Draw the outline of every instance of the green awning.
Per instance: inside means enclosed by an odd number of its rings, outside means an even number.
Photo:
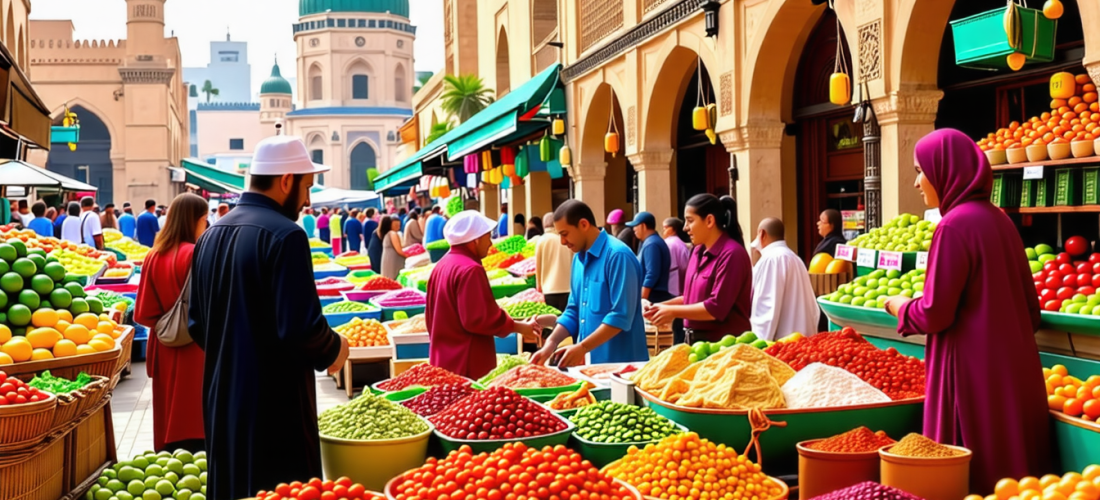
[[[565,114],[564,85],[560,77],[561,64],[555,64],[489,106],[446,134],[426,146],[393,168],[381,174],[375,181],[375,191],[389,195],[415,185],[427,169],[457,162],[467,155],[498,144],[509,144],[529,136],[548,126],[553,116]]]
[[[199,187],[204,190],[214,193],[222,193],[220,194],[233,193],[240,194],[243,190],[186,169],[186,182]]]
[[[215,166],[193,158],[182,159],[182,167],[186,171],[189,183],[193,177],[197,182],[192,183],[201,186],[200,182],[210,182],[214,189],[203,186],[204,189],[217,192],[231,192],[240,193],[244,191],[245,187],[245,176],[240,174],[229,172],[219,169]]]

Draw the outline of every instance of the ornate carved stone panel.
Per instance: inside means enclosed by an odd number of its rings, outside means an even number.
[[[721,117],[731,114],[733,110],[733,72],[725,72],[720,77],[720,96],[719,98],[720,104],[719,108]]]
[[[628,107],[626,120],[627,120],[626,126],[627,130],[627,145],[634,145],[636,142],[637,129],[636,116],[636,106],[632,106]]]
[[[586,50],[623,26],[623,0],[580,0],[580,11],[581,51]]]
[[[643,6],[644,10],[644,13],[648,13],[656,9],[668,1],[666,0],[644,0]]]
[[[882,77],[881,34],[881,20],[876,20],[858,28],[859,40],[858,44],[860,76],[863,81],[871,81]]]

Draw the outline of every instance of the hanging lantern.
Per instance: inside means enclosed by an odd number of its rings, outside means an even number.
[[[429,197],[434,198],[438,198],[439,190],[439,183],[437,179],[433,179],[430,184],[429,191]]]
[[[711,145],[715,145],[717,141],[717,136],[714,130],[710,128],[708,128],[705,132],[706,137],[707,137],[710,142]]]
[[[506,146],[501,148],[500,153],[501,160],[500,161],[502,167],[505,175],[514,175],[515,171],[516,153],[513,147]]]
[[[491,172],[489,171],[484,171],[482,172],[481,173],[481,182],[488,184],[491,184]]]
[[[479,160],[478,155],[474,154],[469,154],[464,157],[464,172],[468,174],[473,173],[477,173],[479,170]]]
[[[1074,75],[1067,72],[1059,72],[1052,75],[1050,82],[1050,94],[1053,99],[1067,99],[1071,98],[1075,95],[1076,83]]]
[[[708,113],[708,128],[715,129],[717,125],[717,121],[718,117],[717,107],[715,103],[707,104],[706,109]]]
[[[1008,55],[1006,60],[1009,67],[1012,71],[1017,71],[1021,69],[1024,65],[1026,61],[1026,56],[1021,53],[1015,52]]]
[[[492,159],[492,155],[491,151],[487,150],[481,153],[481,167],[485,170],[489,170],[493,168]]]
[[[563,145],[559,152],[559,161],[563,166],[567,166],[571,165],[572,154],[570,149],[568,145]]]
[[[419,191],[426,191],[430,189],[431,185],[432,177],[430,176],[421,176],[419,184]]]
[[[478,187],[479,179],[480,176],[476,173],[466,174],[466,181],[465,183],[467,188],[472,189]]]
[[[501,167],[495,167],[490,171],[493,184],[500,185],[503,181],[503,173]]]
[[[850,104],[851,100],[851,84],[849,75],[847,73],[847,63],[842,44],[837,44],[836,56],[834,61],[834,70],[829,79],[829,98],[831,103],[840,106],[844,106]],[[837,39],[842,41],[840,21],[838,17],[836,24]]]
[[[693,129],[699,131],[707,129],[707,123],[709,119],[707,111],[704,106],[697,106],[693,109],[692,118]]]
[[[516,158],[515,171],[515,175],[522,177],[525,177],[529,171],[529,156],[528,158],[529,151],[522,148]]]
[[[547,133],[540,141],[539,146],[540,160],[544,162],[551,161],[553,158],[551,148],[551,144],[550,139]]]
[[[617,132],[608,132],[605,136],[604,144],[605,148],[605,152],[611,153],[614,158],[618,151],[620,146],[619,135]]]
[[[1043,7],[1043,13],[1045,17],[1052,20],[1059,19],[1062,15],[1064,11],[1062,3],[1058,0],[1047,0]]]
[[[516,168],[514,164],[503,164],[502,167],[505,176],[514,176],[516,172]]]
[[[558,117],[553,120],[552,125],[552,131],[553,135],[557,136],[561,135],[565,133],[565,123],[563,119]]]
[[[438,194],[437,198],[449,198],[451,195],[450,184],[448,178],[440,178],[440,185],[438,188]]]

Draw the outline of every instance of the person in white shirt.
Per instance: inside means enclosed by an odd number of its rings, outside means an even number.
[[[67,209],[67,216],[62,224],[61,238],[72,243],[82,243],[82,237],[80,227],[80,222],[81,208],[78,202],[73,201],[68,204]]]
[[[761,339],[776,340],[797,332],[808,336],[816,333],[820,312],[809,278],[807,269],[801,258],[788,247],[784,239],[785,228],[781,220],[774,218],[767,218],[760,222],[757,236],[750,246],[761,255],[753,270],[753,295],[750,321],[754,332]]]
[[[82,243],[99,250],[104,249],[101,222],[99,215],[94,212],[95,202],[91,196],[84,196],[80,203],[82,211],[80,215],[80,229],[82,237]]]
[[[29,228],[30,222],[34,220],[35,216],[30,212],[28,200],[22,199],[17,202],[18,212],[17,214],[24,229]]]

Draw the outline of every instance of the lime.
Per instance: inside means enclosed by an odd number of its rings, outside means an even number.
[[[176,484],[179,480],[179,476],[176,472],[170,471],[169,471],[164,474],[164,479],[169,480],[172,484]]]
[[[189,500],[206,500],[205,494],[196,492],[197,493],[193,493]]]
[[[114,493],[111,489],[105,487],[95,492],[94,496],[95,500],[108,500],[112,497]]]
[[[35,263],[38,272],[43,271],[46,264],[46,260],[45,256],[40,255],[36,254],[30,254],[27,258]]]
[[[161,480],[155,485],[155,490],[163,496],[171,495],[175,491],[175,487],[171,481],[165,480]]]
[[[205,451],[199,451],[195,453],[194,454],[194,458],[197,459],[206,459],[207,457]]]
[[[63,280],[64,283],[79,283],[81,277],[75,274],[67,272]]]
[[[125,486],[122,482],[117,479],[113,479],[109,481],[105,487],[110,491],[115,492],[123,490]]]
[[[118,479],[124,482],[128,483],[134,480],[144,480],[144,472],[131,466],[123,466],[118,472]]]
[[[117,464],[113,469],[104,469],[103,475],[110,479],[117,479],[117,471],[120,470],[123,465],[121,464]]]
[[[74,298],[69,306],[69,310],[75,315],[84,313],[89,312],[89,308],[87,304],[83,298]]]
[[[85,500],[95,500],[94,494],[100,489],[103,488],[98,484],[93,484],[85,496]]]
[[[58,282],[62,281],[66,274],[64,266],[56,262],[47,262],[43,268],[46,275],[50,277],[53,281]]]
[[[93,297],[89,297],[85,299],[85,301],[89,308],[90,312],[97,315],[102,313],[104,309],[102,302],[97,298]]]
[[[0,259],[4,259],[5,263],[10,263],[15,261],[18,257],[15,247],[7,243],[0,243]]]
[[[144,483],[140,480],[134,479],[129,482],[126,489],[127,492],[133,495],[142,495],[146,489]]]
[[[183,474],[187,475],[196,476],[202,472],[200,468],[196,465],[192,463],[185,463],[183,467]]]
[[[158,458],[162,457],[167,458],[171,458],[173,454],[167,451],[161,451],[156,454]]]
[[[31,260],[27,258],[18,258],[12,265],[12,270],[24,278],[29,278],[37,273],[37,265]]]
[[[205,471],[207,470],[207,462],[206,458],[198,458],[196,455],[196,459],[194,463],[194,464],[200,468],[200,470]]]
[[[194,475],[186,475],[177,483],[177,487],[189,489],[193,491],[197,491],[201,488],[202,484],[198,477]]]
[[[143,471],[150,464],[143,456],[137,456],[132,462],[132,466]],[[56,299],[52,296],[55,294],[51,294],[51,301],[56,303]],[[67,305],[63,307],[67,307]]]
[[[119,500],[132,500],[136,497],[135,496],[127,491],[118,491],[115,496]]]
[[[11,270],[10,266],[8,262],[1,259],[0,260],[0,275],[4,274],[10,271]]]
[[[11,239],[6,242],[15,248],[18,257],[26,257],[28,253],[26,245],[23,241],[15,239]]]
[[[53,280],[49,276],[43,275],[36,275],[31,278],[30,284],[32,289],[39,294],[44,295],[50,294],[54,288]]]
[[[32,312],[28,306],[23,304],[13,304],[8,311],[8,318],[11,324],[16,326],[23,327],[30,324]]]
[[[43,257],[43,258],[47,258],[48,255],[44,249],[38,248],[31,248],[29,249],[28,250],[28,256],[35,255],[39,255]]]
[[[162,495],[154,490],[146,490],[143,495],[143,500],[162,500]]]
[[[49,300],[56,308],[68,308],[71,304],[73,299],[71,294],[68,290],[59,287],[50,292]],[[143,462],[143,465],[139,468],[143,468],[149,464],[143,458],[139,457]],[[135,459],[134,462],[137,463],[138,459]]]
[[[35,310],[42,309],[54,309],[53,305],[45,298],[43,298],[40,303],[39,307]]]
[[[173,495],[174,500],[189,500],[193,494],[191,489],[184,488],[177,490]]]
[[[31,310],[35,310],[39,308],[41,304],[41,300],[38,294],[32,290],[22,290],[18,296],[18,302]]]
[[[151,490],[155,489],[156,484],[163,478],[159,477],[160,476],[149,475],[148,472],[144,483],[146,490]]]
[[[193,462],[194,458],[192,454],[188,450],[179,449],[174,452],[173,456],[178,459],[185,464],[189,464]]]
[[[8,298],[6,293],[0,293],[0,310],[5,310],[8,304]],[[4,323],[1,320],[0,323]]]
[[[170,458],[166,465],[167,470],[174,472],[178,474],[183,473],[183,462],[178,459],[174,458]]]
[[[97,480],[98,485],[102,487],[106,485],[106,484],[110,479],[104,475],[101,475]]]
[[[9,293],[17,293],[23,289],[23,277],[17,273],[13,272],[9,272],[0,277],[0,289]]]
[[[167,467],[169,458],[167,457],[160,457],[158,454],[158,457],[155,462],[158,466],[159,465],[164,468],[165,471],[168,471]]]
[[[85,298],[86,294],[82,286],[78,283],[71,282],[65,284],[64,288],[69,291],[73,298]]]

